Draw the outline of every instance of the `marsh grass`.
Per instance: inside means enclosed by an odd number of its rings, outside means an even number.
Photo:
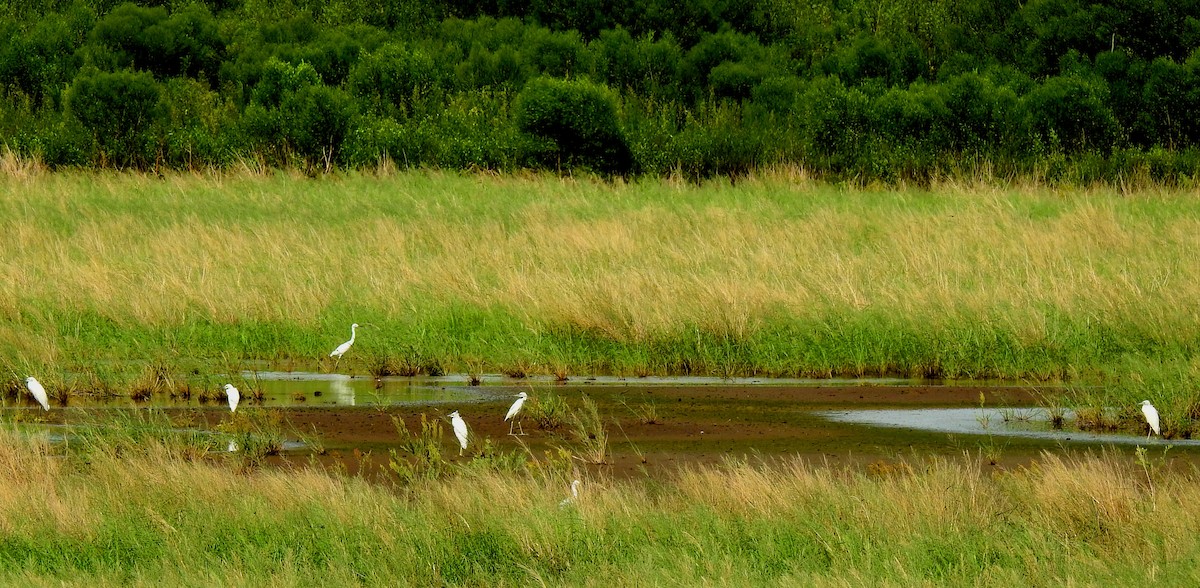
[[[217,439],[209,433],[175,423],[164,412],[153,409],[112,409],[100,412],[80,411],[73,413],[66,435],[67,446],[71,451],[71,455],[80,456],[89,461],[94,460],[99,456],[122,458],[151,455],[176,457],[187,460],[203,459],[218,447]]]
[[[444,459],[442,450],[443,436],[443,423],[439,418],[430,419],[422,412],[420,419],[420,426],[416,433],[411,432],[404,420],[393,416],[392,420],[400,439],[400,450],[390,450],[389,470],[402,482],[410,484],[419,480],[430,480],[439,478],[446,472],[448,465]]]
[[[875,376],[1087,381],[1115,385],[1114,400],[1137,365],[1184,373],[1177,385],[1144,386],[1178,435],[1189,434],[1195,399],[1172,401],[1197,385],[1193,343],[1199,339],[1200,259],[1200,198],[1194,188],[1052,187],[1033,182],[943,181],[927,189],[821,184],[796,173],[766,170],[738,181],[692,184],[663,180],[614,183],[539,175],[489,176],[433,172],[355,173],[311,179],[296,174],[267,172],[178,174],[46,173],[17,167],[0,178],[0,354],[24,373],[95,371],[125,394],[148,362],[161,357],[176,380],[193,372],[236,374],[251,360],[302,369],[321,368],[349,322],[370,323],[351,351],[357,358],[395,358],[397,371],[532,374]],[[347,357],[349,370],[391,365]]]
[[[648,425],[661,424],[661,418],[658,413],[656,404],[653,401],[642,403],[636,406],[631,406],[622,399],[622,403],[640,423]]]
[[[256,408],[246,408],[230,414],[228,418],[217,425],[216,429],[227,436],[222,440],[233,444],[223,446],[236,449],[231,453],[240,471],[248,471],[260,468],[264,465],[266,458],[280,454],[289,435],[293,437],[302,437],[285,420],[281,411]]]
[[[7,400],[16,400],[25,391],[24,382],[18,376],[6,374],[0,377],[0,396]]]
[[[568,421],[570,413],[570,408],[562,397],[547,388],[531,395],[523,408],[522,418],[534,421],[541,430],[555,431],[563,427]]]
[[[225,460],[191,459],[172,451],[92,452],[87,461],[67,459],[43,436],[0,425],[0,580],[6,584],[185,585],[245,583],[278,586],[330,585],[523,585],[596,586],[599,578],[609,585],[980,585],[1189,585],[1200,549],[1199,485],[1192,470],[1171,466],[1167,453],[1044,454],[1028,466],[989,474],[975,457],[908,457],[863,469],[836,467],[793,459],[762,461],[731,459],[718,466],[691,466],[655,483],[584,475],[584,490],[569,510],[557,506],[570,492],[562,471],[545,477],[514,462],[458,467],[450,474],[396,488],[317,468],[239,470]]]
[[[576,443],[577,449],[576,453],[578,457],[586,462],[597,465],[606,464],[609,450],[609,433],[603,417],[599,413],[597,404],[585,394],[580,401],[580,406],[569,410],[567,420],[570,426],[570,432]]]

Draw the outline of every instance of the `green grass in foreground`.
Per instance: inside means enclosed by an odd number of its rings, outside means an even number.
[[[367,325],[339,369],[363,372],[385,366],[462,372],[823,376],[876,374],[955,378],[1007,378],[1108,384],[1095,405],[1152,399],[1184,422],[1196,415],[1200,324],[1200,200],[1194,190],[1051,189],[1034,185],[943,185],[928,189],[864,189],[815,183],[787,170],[729,183],[692,185],[663,180],[611,184],[546,176],[469,176],[428,172],[352,174],[313,180],[289,174],[184,174],[160,178],[131,174],[34,172],[0,177],[0,371],[9,382],[35,372],[61,391],[126,390],[163,372],[211,388],[259,360],[284,369],[331,369],[326,353],[347,337],[350,322]]]
[[[7,585],[127,586],[134,585],[390,586],[665,585],[893,585],[1194,585],[1200,578],[1195,563],[1200,556],[1200,488],[1195,473],[1165,467],[1163,455],[1042,456],[1030,467],[988,475],[978,469],[978,459],[912,459],[861,470],[837,469],[788,460],[686,469],[661,482],[586,479],[576,505],[560,508],[569,480],[541,466],[502,471],[483,465],[452,466],[439,477],[388,488],[317,468],[245,470],[239,462],[197,455],[194,440],[178,439],[151,422],[114,422],[107,433],[86,435],[65,454],[42,437],[25,435],[8,424],[0,432],[0,583]]]

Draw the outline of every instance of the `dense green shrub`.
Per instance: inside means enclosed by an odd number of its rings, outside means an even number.
[[[363,99],[370,109],[381,114],[408,114],[414,104],[426,99],[441,82],[444,75],[437,70],[437,66],[432,58],[419,48],[410,48],[400,44],[387,44],[360,59],[352,71],[348,80],[349,86],[355,95]]]
[[[164,113],[161,89],[150,74],[125,71],[112,73],[88,70],[78,75],[66,93],[66,103],[70,112],[93,136],[102,160],[121,166],[146,165],[154,161],[157,149],[155,131]]]
[[[1009,87],[995,84],[990,78],[973,73],[967,73],[946,79],[938,88],[945,110],[945,134],[943,147],[955,152],[968,151],[979,153],[1015,147],[1021,139],[1021,112],[1017,92]]]
[[[109,51],[111,55],[93,53],[93,59],[104,62],[95,64],[113,69],[128,68],[147,70],[160,77],[185,75],[215,82],[222,58],[224,44],[217,31],[217,25],[208,9],[202,5],[187,5],[170,15],[164,7],[145,8],[126,2],[98,21],[91,34],[91,41]]]
[[[475,44],[471,49],[466,59],[456,67],[456,76],[460,83],[460,90],[491,90],[516,91],[532,73],[527,65],[522,62],[520,53],[512,46],[506,45],[494,51]]]
[[[261,80],[253,95],[252,103],[247,107],[243,116],[243,128],[252,141],[275,162],[286,163],[296,156],[308,166],[326,167],[342,163],[342,147],[351,128],[351,122],[356,110],[353,100],[344,91],[324,85],[315,70],[305,62],[295,66],[271,58],[264,67]]]
[[[616,29],[602,32],[599,39],[590,46],[596,56],[594,69],[598,78],[611,87],[631,91],[638,95],[659,99],[679,99],[679,88],[683,58],[682,49],[670,33],[657,40],[647,37],[636,40],[624,29]]]
[[[716,175],[740,176],[763,164],[772,163],[775,159],[772,146],[780,145],[779,128],[771,123],[772,117],[757,121],[747,116],[745,108],[738,103],[727,101],[713,101],[707,103],[697,112],[697,116],[682,127],[670,140],[667,150],[673,169],[691,180]]]
[[[727,69],[716,76],[719,83],[723,82],[733,87],[740,85],[740,81],[730,81],[733,77],[759,75],[745,87],[748,93],[749,87],[764,78],[768,67],[764,62],[768,60],[768,53],[753,36],[741,34],[731,31],[725,31],[705,38],[687,52],[682,65],[684,79],[691,81],[687,91],[694,97],[705,97],[713,81],[712,71],[724,65]],[[732,72],[727,68],[735,64],[741,66]]]
[[[166,126],[163,136],[163,157],[166,163],[175,167],[192,168],[210,165],[225,165],[233,163],[241,149],[238,143],[241,137],[225,130],[237,127],[237,111],[235,105],[225,100],[215,91],[209,89],[205,83],[187,78],[175,78],[163,83],[163,96]]]
[[[1161,57],[1152,61],[1146,69],[1141,110],[1148,135],[1157,139],[1156,144],[1172,148],[1183,145],[1195,145],[1200,139],[1200,121],[1196,120],[1200,109],[1200,54],[1194,56],[1184,64],[1178,64],[1169,58]]]
[[[0,22],[0,34],[5,41],[0,42],[0,82],[9,90],[15,90],[28,95],[36,106],[48,101],[47,108],[61,109],[61,91],[73,79],[79,68],[79,60],[74,53],[81,42],[81,33],[73,28],[67,19],[56,14],[38,21],[29,31],[23,32],[15,21]]]
[[[517,98],[515,106],[517,124],[522,131],[547,142],[547,150],[541,158],[542,165],[567,167],[584,166],[604,173],[626,173],[632,169],[632,157],[619,123],[616,96],[605,87],[585,80],[563,80],[542,77],[531,80]]]
[[[580,34],[576,31],[556,32],[541,28],[533,28],[528,31],[523,42],[523,51],[527,53],[530,66],[540,74],[555,77],[570,77],[590,70],[587,60],[588,54]]]
[[[752,103],[757,107],[766,111],[778,114],[787,114],[793,112],[797,105],[797,99],[803,92],[805,83],[798,77],[793,75],[767,77],[752,89]]]
[[[951,123],[949,111],[940,92],[926,85],[918,84],[906,90],[892,88],[875,100],[871,106],[872,127],[882,136],[897,144],[923,144],[929,149],[937,149],[947,146],[947,126]]]
[[[815,164],[822,163],[838,171],[853,167],[867,148],[866,141],[869,135],[869,97],[859,90],[846,87],[839,78],[826,78],[813,79],[799,99],[800,109],[799,115],[803,125],[804,142],[808,153],[817,157],[811,163]]]
[[[1119,134],[1119,128],[1115,116],[1106,104],[1107,88],[1101,79],[1084,79],[1073,76],[1057,76],[1049,79],[1024,97],[1032,132],[1045,143],[1063,148],[1070,153],[1087,149],[1110,149],[1114,147]]]

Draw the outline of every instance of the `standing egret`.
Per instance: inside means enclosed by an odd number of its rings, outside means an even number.
[[[559,503],[559,508],[564,508],[574,503],[578,498],[578,488],[581,484],[580,479],[574,479],[570,486],[571,496],[566,498]]]
[[[344,354],[350,349],[355,340],[356,334],[356,329],[359,325],[355,323],[351,325],[352,335],[350,339],[337,347],[328,355],[331,357],[336,357],[335,368]]]
[[[1148,441],[1152,433],[1161,436],[1160,423],[1159,414],[1155,407],[1151,404],[1149,400],[1143,400],[1141,404],[1142,408],[1141,409],[1149,426],[1151,431],[1147,436]]]
[[[452,420],[452,425],[454,433],[458,440],[460,445],[460,456],[462,456],[468,442],[468,430],[465,422],[460,415],[458,411],[454,411],[449,415]]]
[[[46,391],[37,379],[30,375],[26,380],[26,385],[32,395],[42,407],[45,411],[49,410],[48,396]]]
[[[529,395],[525,392],[521,392],[517,395],[517,399],[512,405],[504,418],[505,421],[510,421],[510,435],[513,435],[513,424],[517,423],[517,419],[514,418],[519,412]],[[522,425],[521,430],[521,435],[524,435]]]
[[[240,394],[237,388],[230,384],[225,384],[224,389],[226,393],[228,402],[231,412],[235,412],[240,399]]]

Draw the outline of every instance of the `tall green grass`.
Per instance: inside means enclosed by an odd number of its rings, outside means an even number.
[[[232,461],[197,459],[170,449],[175,443],[146,441],[137,452],[92,451],[86,460],[64,459],[48,439],[8,426],[0,431],[0,578],[5,585],[225,585],[234,583],[279,586],[578,585],[984,585],[1186,585],[1196,582],[1200,490],[1194,472],[1170,468],[1162,455],[1044,455],[1028,467],[990,474],[980,470],[978,458],[917,458],[860,469],[840,469],[791,460],[689,468],[658,482],[585,477],[580,497],[566,508],[558,504],[569,493],[564,477],[454,465],[448,475],[387,487],[314,468],[243,470]]]
[[[569,374],[592,373],[817,376],[855,375],[1091,381],[1118,378],[1131,365],[1159,365],[1191,375],[1200,339],[1200,199],[1192,189],[1089,187],[1075,189],[1027,184],[941,184],[929,189],[859,187],[816,183],[789,169],[697,185],[667,179],[617,183],[546,176],[455,175],[435,172],[357,173],[313,179],[282,172],[153,176],[107,173],[49,173],[27,170],[0,177],[0,370],[10,382],[34,372],[66,386],[75,373],[88,371],[122,389],[143,375],[148,363],[168,363],[179,374],[228,376],[263,361],[284,369],[332,369],[327,353],[347,337],[350,322],[367,325],[338,369]]]

